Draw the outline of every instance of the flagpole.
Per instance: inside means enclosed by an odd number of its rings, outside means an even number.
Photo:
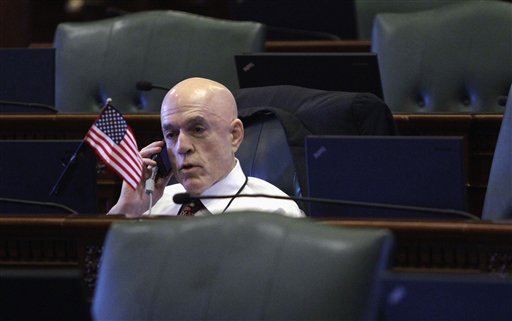
[[[82,140],[75,151],[71,157],[68,161],[64,169],[61,173],[57,181],[53,187],[49,195],[51,196],[55,196],[59,194],[59,190],[62,183],[68,172],[75,163],[78,156],[86,140]]]
[[[64,179],[69,171],[75,163],[82,149],[86,139],[82,139],[82,140],[75,151],[71,157],[68,161],[64,169],[61,173],[59,177],[51,190],[49,194],[51,196],[55,196],[59,194],[59,192],[62,182],[63,184]],[[99,115],[101,115],[106,107],[111,104],[112,100],[111,98],[107,98],[103,108]]]

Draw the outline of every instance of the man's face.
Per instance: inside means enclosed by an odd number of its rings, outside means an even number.
[[[234,154],[239,144],[234,144],[233,128],[241,121],[233,119],[230,114],[223,113],[213,100],[200,100],[180,99],[180,97],[172,97],[165,101],[162,107],[162,128],[170,158],[173,165],[173,170],[177,179],[190,194],[199,194],[227,175],[235,165]]]

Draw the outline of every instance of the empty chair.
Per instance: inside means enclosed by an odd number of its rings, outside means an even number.
[[[458,2],[476,1],[474,0],[394,0],[353,0],[355,3],[355,14],[357,22],[357,29],[358,39],[363,40],[371,40],[373,22],[376,15],[380,13],[392,13],[411,12],[431,9],[453,3]]]
[[[295,219],[273,214],[247,212],[189,219],[154,220],[118,223],[111,227],[106,240],[93,305],[93,315],[96,320],[367,320],[375,317],[378,278],[386,267],[393,242],[389,231],[378,229],[360,229],[342,228],[320,224],[308,219]]]
[[[63,23],[58,26],[55,34],[54,45],[56,49],[56,91],[55,102],[57,110],[67,112],[98,112],[108,96],[113,99],[113,105],[123,112],[158,112],[164,95],[162,91],[141,92],[136,89],[136,82],[143,80],[148,81],[165,86],[169,86],[189,77],[198,76],[212,79],[221,82],[234,91],[238,87],[233,55],[244,52],[263,51],[266,28],[261,23],[232,21],[210,18],[188,13],[172,11],[146,11],[108,19],[79,23]]]
[[[385,101],[393,112],[503,112],[503,107],[496,102],[498,97],[507,94],[512,78],[512,3],[507,1],[464,1],[425,11],[405,13],[381,13],[375,17],[372,39],[372,50],[377,53],[380,67]]]

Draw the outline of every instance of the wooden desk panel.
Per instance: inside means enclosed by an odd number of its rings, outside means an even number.
[[[466,143],[466,154],[467,176],[470,212],[479,216],[482,208],[491,164],[503,114],[459,114],[453,113],[425,114],[395,113],[394,118],[400,134],[418,136],[463,136]],[[11,115],[5,114],[0,116],[0,139],[82,139],[96,118],[95,114],[22,115]],[[138,140],[140,148],[161,137],[160,118],[158,114],[125,114],[126,118]],[[113,205],[119,195],[120,179],[99,163],[98,174],[98,182],[100,202],[100,212],[106,212]]]
[[[83,272],[85,283],[91,298],[94,290],[104,240],[111,223],[120,218],[102,216],[98,217],[78,216],[18,216],[0,216],[0,266],[10,268],[24,268],[37,267],[60,268],[79,267]]]
[[[392,266],[393,270],[402,271],[425,272],[461,272],[468,273],[475,272],[508,275],[512,274],[512,228],[512,224],[506,224],[477,221],[450,221],[378,220],[374,221],[368,220],[328,220],[321,223],[344,227],[364,227],[387,228],[394,232],[395,240],[395,254]]]
[[[293,41],[287,40],[285,41],[267,41],[265,44],[265,51],[270,52],[371,52],[371,41],[365,40],[321,40]]]
[[[367,40],[277,40],[275,41],[265,41],[265,51],[268,52],[371,52],[371,41]],[[32,43],[28,46],[31,48],[49,48],[53,47],[53,43]]]
[[[391,268],[396,271],[430,272],[485,273],[512,275],[512,224],[495,224],[487,222],[469,221],[437,221],[357,220],[311,220],[313,224],[327,224],[338,227],[371,228],[386,228],[391,230],[395,237],[395,252]],[[111,223],[135,220],[118,216],[14,216],[0,216],[0,266],[13,268],[36,267],[79,267],[84,272],[84,280],[92,297],[105,238]],[[177,219],[173,217],[145,218],[145,220],[162,219]]]

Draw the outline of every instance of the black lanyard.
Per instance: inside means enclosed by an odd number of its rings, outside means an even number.
[[[221,214],[224,214],[225,212],[229,207],[237,196],[240,194],[247,184],[248,180],[248,178],[249,177],[245,176],[245,180],[243,184],[237,192],[230,200],[226,207],[224,209]]]

